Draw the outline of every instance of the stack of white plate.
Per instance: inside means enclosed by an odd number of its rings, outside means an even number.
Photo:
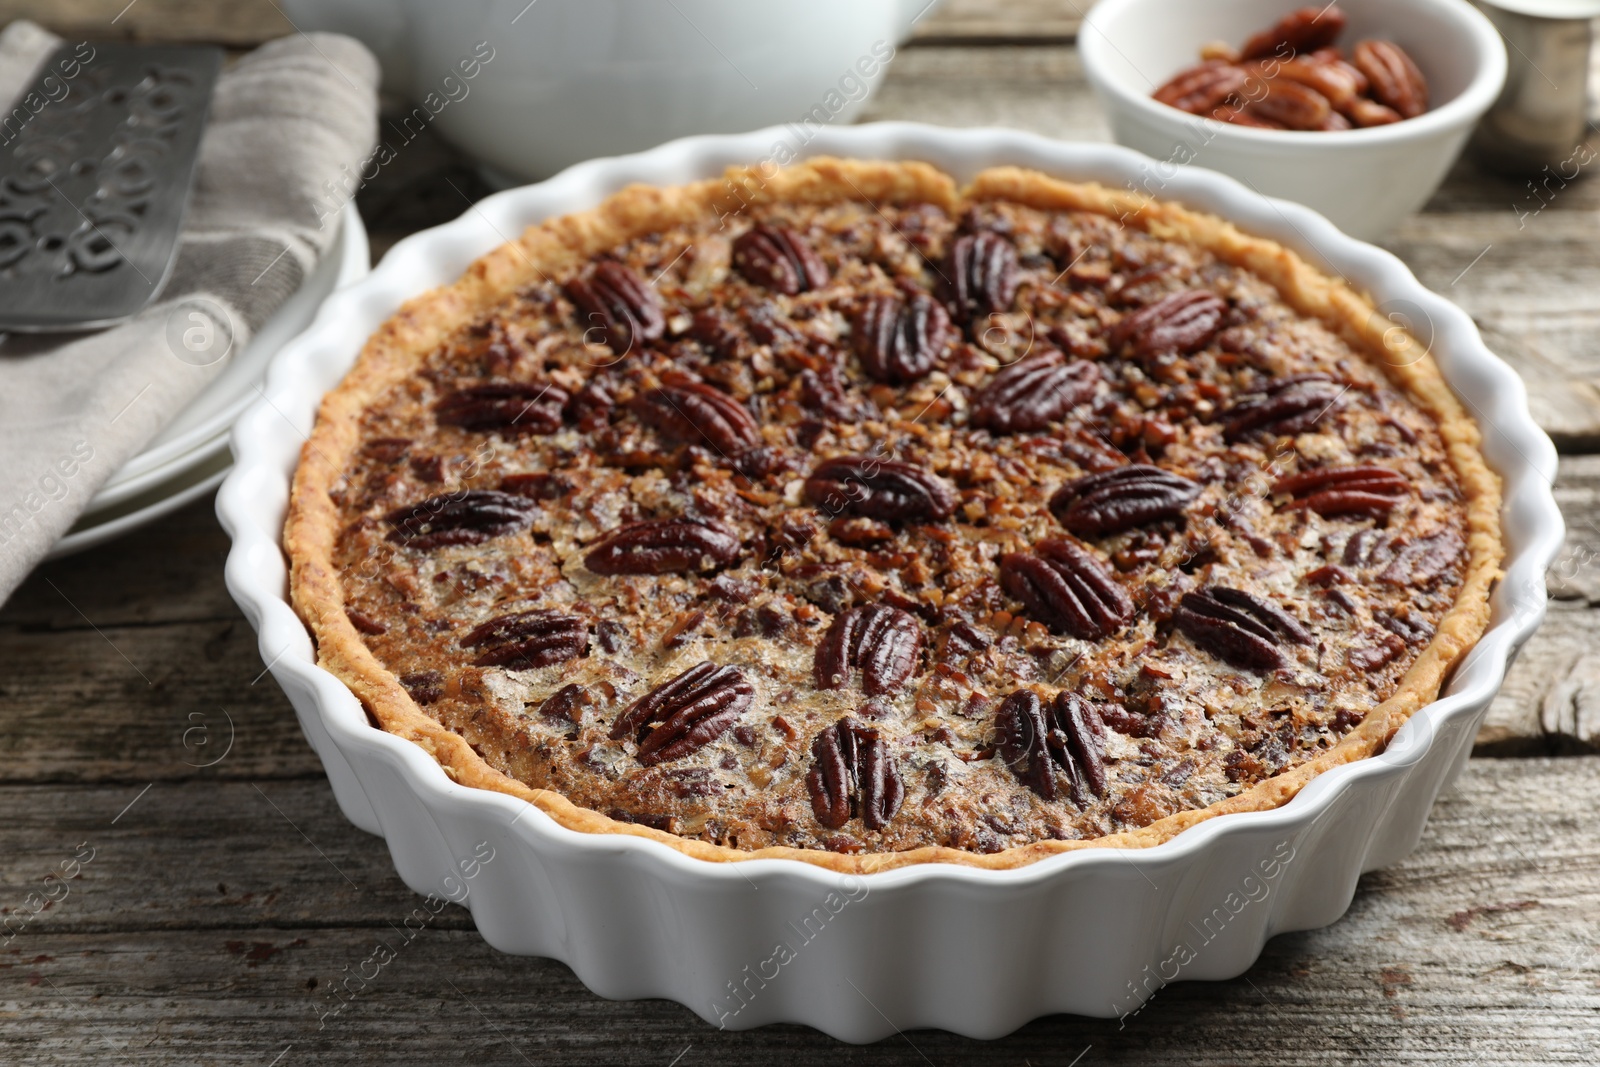
[[[272,356],[310,324],[328,295],[370,273],[368,236],[353,203],[345,205],[340,221],[340,230],[331,249],[293,296],[266,322],[251,341],[191,403],[142,451],[107,479],[72,529],[53,546],[50,558],[68,555],[104,543],[201,497],[216,487],[233,464],[227,438],[235,420],[260,394],[259,389]]]

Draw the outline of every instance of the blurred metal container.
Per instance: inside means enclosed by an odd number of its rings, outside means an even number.
[[[1476,160],[1493,169],[1515,173],[1537,172],[1549,167],[1565,167],[1573,172],[1562,176],[1570,179],[1595,154],[1583,145],[1592,132],[1588,89],[1594,17],[1600,16],[1600,0],[1473,0],[1506,38],[1509,66],[1507,80],[1499,98],[1479,124],[1470,147]]]

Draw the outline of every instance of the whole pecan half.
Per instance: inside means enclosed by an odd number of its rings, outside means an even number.
[[[1104,763],[1104,745],[1105,725],[1097,704],[1077,693],[1062,691],[1057,694],[1052,707],[1053,730],[1047,738],[1047,746],[1055,762],[1066,772],[1074,801],[1081,807],[1087,805],[1091,794],[1096,797],[1104,796],[1109,788]]]
[[[1328,413],[1338,410],[1347,387],[1336,383],[1326,374],[1310,373],[1270,381],[1262,391],[1243,395],[1220,416],[1224,423],[1224,438],[1232,443],[1260,431],[1291,436],[1311,429]]]
[[[1287,660],[1280,646],[1284,640],[1299,644],[1313,644],[1314,640],[1301,624],[1281,608],[1240,590],[1218,586],[1203,591],[1185,593],[1172,617],[1174,625],[1202,649],[1237,667],[1262,670],[1275,669],[1286,665]]]
[[[1040,430],[1061,419],[1073,408],[1093,396],[1102,376],[1095,364],[1081,360],[1069,361],[1061,351],[1047,350],[1024,358],[1000,370],[973,399],[971,424],[998,433],[1030,432]]]
[[[585,328],[584,341],[595,340],[605,343],[618,355],[626,354],[637,344],[659,339],[664,334],[665,320],[659,296],[643,278],[623,263],[604,260],[588,272],[572,279],[564,287],[564,292],[577,308],[579,325]]]
[[[1229,305],[1221,297],[1207,290],[1194,289],[1172,294],[1150,305],[1124,316],[1112,329],[1109,338],[1113,348],[1128,346],[1137,357],[1191,353],[1205,346],[1219,330]]]
[[[1309,509],[1325,517],[1352,515],[1371,518],[1387,515],[1410,490],[1409,481],[1399,472],[1384,466],[1359,466],[1316,468],[1280,479],[1273,486],[1273,493],[1291,495],[1294,499],[1293,507]]]
[[[1338,111],[1342,112],[1349,108],[1366,88],[1366,78],[1354,67],[1337,59],[1325,60],[1312,56],[1302,56],[1277,64],[1276,77],[1301,84],[1318,92]]]
[[[1273,79],[1268,84],[1265,94],[1247,104],[1247,112],[1267,121],[1291,130],[1322,130],[1335,114],[1330,100],[1316,89],[1304,83],[1286,79]]]
[[[1014,246],[1004,237],[990,230],[955,238],[946,257],[941,287],[954,319],[968,326],[992,314],[1009,311],[1014,301],[1018,283],[1018,258]]]
[[[1237,65],[1220,60],[1212,60],[1181,71],[1157,89],[1153,95],[1155,100],[1196,115],[1207,115],[1245,87],[1248,80],[1248,73]]]
[[[827,286],[829,279],[828,269],[819,256],[799,234],[787,227],[758,224],[734,240],[732,247],[732,260],[735,270],[752,283],[790,296]]]
[[[1453,529],[1446,529],[1408,541],[1397,541],[1394,545],[1395,557],[1378,576],[1379,580],[1392,585],[1419,586],[1427,584],[1453,568],[1465,550],[1465,544],[1459,533]]]
[[[1193,481],[1155,466],[1135,464],[1085,476],[1063,485],[1050,499],[1049,509],[1067,530],[1081,537],[1098,537],[1116,533],[1162,519],[1174,519],[1182,516],[1185,506],[1199,494],[1201,486]]]
[[[1052,539],[1039,542],[1030,553],[1007,553],[1000,558],[1001,587],[1022,603],[1029,614],[1053,629],[1087,641],[1107,637],[1128,621],[1135,611],[1132,600],[1105,564],[1078,543],[1065,539]]]
[[[1223,106],[1217,108],[1207,116],[1221,122],[1254,128],[1267,129],[1281,129],[1281,126],[1253,114],[1242,107]]]
[[[594,573],[607,576],[679,573],[710,570],[731,563],[740,556],[741,546],[737,534],[721,523],[696,518],[676,518],[635,522],[613,532],[585,555],[585,566]]]
[[[732,397],[709,385],[695,382],[674,382],[641,394],[631,405],[640,419],[666,434],[681,441],[703,443],[730,460],[761,443],[760,429],[747,409]]]
[[[819,689],[836,689],[847,685],[852,667],[862,671],[863,689],[868,695],[877,696],[892,692],[914,674],[918,666],[922,643],[921,627],[916,618],[905,611],[883,604],[869,604],[856,607],[837,615],[816,649],[814,660],[815,683]]]
[[[1357,43],[1352,50],[1351,61],[1369,81],[1372,95],[1381,103],[1392,109],[1404,118],[1414,118],[1428,109],[1428,88],[1424,76],[1411,58],[1399,45],[1387,40],[1367,39]]]
[[[904,299],[891,293],[869,297],[856,319],[854,330],[854,347],[865,371],[876,380],[900,385],[921,378],[931,371],[952,337],[950,320],[943,306],[926,293],[917,292]]]
[[[609,735],[612,740],[633,739],[637,744],[637,759],[646,767],[688,756],[718,738],[754,703],[754,688],[741,670],[705,660],[639,698],[618,717]]]
[[[1400,113],[1385,105],[1364,97],[1357,97],[1350,105],[1345,113],[1357,127],[1367,127],[1391,124],[1402,120]]]
[[[493,382],[465,388],[449,394],[436,403],[434,410],[438,423],[473,430],[493,430],[508,429],[543,434],[554,433],[562,427],[564,411],[570,398],[565,391],[550,383]]]
[[[504,615],[488,620],[470,631],[459,640],[462,647],[480,651],[473,663],[477,666],[505,666],[520,670],[537,669],[586,654],[589,637],[588,627],[582,618],[551,609],[538,609]]]
[[[996,740],[995,750],[1016,778],[1042,799],[1053,801],[1058,793],[1047,741],[1051,727],[1046,718],[1045,705],[1038,695],[1030,690],[1018,690],[1006,698],[997,709],[995,718]]]
[[[1055,800],[1058,793],[1055,770],[1058,766],[1065,774],[1073,800],[1081,808],[1089,804],[1091,796],[1104,796],[1108,787],[1103,750],[1104,724],[1094,704],[1076,693],[1062,691],[1048,705],[1032,690],[1017,690],[1003,701],[996,712],[996,751],[1020,782],[1044,800]]]
[[[903,802],[904,788],[898,762],[877,730],[867,727],[848,716],[820,732],[811,746],[813,761],[805,779],[818,823],[830,829],[839,829],[858,813],[867,830],[881,830],[890,823]]]
[[[866,456],[843,456],[823,460],[804,481],[803,495],[806,502],[836,515],[846,513],[887,521],[928,522],[947,518],[955,510],[956,498],[948,483],[933,473],[909,463]]]
[[[1310,53],[1331,45],[1344,29],[1347,19],[1341,9],[1330,4],[1326,6],[1309,6],[1295,10],[1267,29],[1250,37],[1240,49],[1241,59],[1253,59],[1274,56],[1285,58],[1297,54]]]
[[[492,490],[466,490],[434,496],[414,504],[397,508],[383,517],[393,528],[387,539],[407,547],[426,550],[442,546],[475,544],[522,529],[531,522],[536,503],[524,497]]]

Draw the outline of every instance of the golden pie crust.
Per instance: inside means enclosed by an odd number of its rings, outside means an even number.
[[[1197,823],[1223,814],[1277,808],[1328,768],[1379,753],[1408,717],[1436,698],[1446,676],[1489,625],[1489,595],[1501,572],[1500,483],[1482,459],[1479,430],[1459,405],[1430,356],[1415,357],[1418,343],[1376,312],[1370,300],[1271,240],[1248,235],[1221,219],[1143,196],[1009,167],[984,171],[964,190],[928,164],[818,159],[784,169],[730,168],[725,177],[672,188],[632,186],[590,211],[545,221],[475,262],[457,282],[411,299],[369,339],[351,372],[324,400],[294,478],[284,543],[291,565],[292,602],[314,635],[319,664],[349,685],[378,726],[423,748],[459,783],[520,797],[571,830],[647,837],[695,858],[718,863],[760,858],[790,858],[841,872],[861,873],[938,861],[991,869],[1017,868],[1066,850],[1090,847],[1138,848],[1159,844]],[[1465,566],[1456,599],[1393,693],[1332,747],[1306,762],[1203,809],[1179,811],[1139,828],[1085,840],[1044,840],[987,854],[940,846],[851,854],[787,847],[741,850],[613,819],[494,769],[464,739],[423,711],[397,677],[373,654],[347,615],[343,583],[334,559],[342,519],[332,493],[361,442],[362,413],[387,390],[414,374],[425,356],[533,280],[572,271],[606,249],[711,213],[721,218],[769,204],[830,204],[844,201],[890,204],[932,203],[955,215],[961,206],[1000,200],[1048,211],[1093,212],[1207,252],[1270,283],[1296,313],[1319,320],[1385,371],[1392,383],[1435,420],[1459,486],[1465,522]]]

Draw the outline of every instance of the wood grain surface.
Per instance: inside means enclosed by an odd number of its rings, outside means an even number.
[[[42,567],[0,612],[0,923],[0,1064],[614,1064],[1105,1064],[1593,1064],[1600,1058],[1600,754],[1600,665],[1600,453],[1600,356],[1600,185],[1583,180],[1535,201],[1525,184],[1460,163],[1432,202],[1388,242],[1427,285],[1461,304],[1528,383],[1533,411],[1564,452],[1556,492],[1568,521],[1567,549],[1549,573],[1550,617],[1514,666],[1460,782],[1439,800],[1420,849],[1396,868],[1365,877],[1349,914],[1329,929],[1276,937],[1252,969],[1235,981],[1171,986],[1126,1025],[1061,1017],[1038,1020],[1005,1040],[980,1044],[939,1032],[916,1032],[855,1048],[792,1025],[721,1034],[671,1002],[612,1003],[589,994],[561,963],[501,955],[484,945],[461,908],[439,912],[359,998],[335,1013],[330,988],[422,903],[396,876],[383,843],[346,824],[220,575],[228,542],[203,501],[112,545]],[[1062,138],[1105,139],[1107,132],[1070,45],[1081,5],[1068,0],[949,0],[920,23],[865,117],[1018,127]],[[96,25],[136,37],[248,44],[289,30],[273,0],[218,4],[187,0],[0,0],[0,23],[24,13],[71,33]],[[429,135],[411,145],[359,197],[378,255],[406,233],[454,217],[489,190],[465,160]],[[34,914],[45,889],[59,898]],[[46,877],[76,863],[65,883]]]

